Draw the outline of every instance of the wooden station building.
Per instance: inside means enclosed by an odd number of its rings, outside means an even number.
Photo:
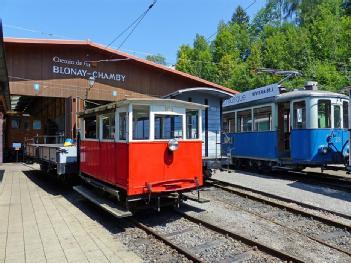
[[[90,41],[3,38],[1,34],[0,39],[0,133],[0,137],[5,160],[11,160],[13,153],[14,143],[24,143],[26,139],[39,135],[53,135],[62,134],[66,137],[75,137],[75,132],[77,128],[77,112],[81,111],[85,100],[99,104],[122,99],[128,97],[170,97],[180,91],[185,90],[191,90],[192,94],[197,89],[204,94],[217,94],[221,100],[234,95],[235,91],[188,74],[97,44]],[[200,101],[190,97],[184,97],[186,100],[208,104],[208,100],[202,95]],[[3,153],[0,152],[0,162],[3,158]],[[219,109],[222,106],[217,102]],[[91,106],[95,104],[86,103]]]

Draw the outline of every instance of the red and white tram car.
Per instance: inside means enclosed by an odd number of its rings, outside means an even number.
[[[179,202],[182,198],[182,193],[199,188],[203,184],[202,173],[202,163],[201,112],[206,106],[198,104],[170,99],[139,98],[135,99],[128,98],[120,101],[87,110],[79,115],[81,122],[81,127],[79,147],[80,167],[80,176],[87,182],[98,188],[113,194],[131,210],[141,203],[160,206],[163,200]]]

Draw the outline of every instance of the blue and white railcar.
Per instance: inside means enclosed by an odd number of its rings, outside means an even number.
[[[306,167],[325,167],[332,164],[345,164],[348,153],[348,110],[349,98],[341,94],[318,90],[316,82],[311,82],[303,89],[283,93],[278,85],[272,85],[241,93],[224,102],[224,118],[223,123],[225,131],[223,138],[225,154],[230,155],[234,164],[258,167],[289,167],[297,169],[302,169]]]

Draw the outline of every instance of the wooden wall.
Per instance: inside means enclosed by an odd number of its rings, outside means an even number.
[[[5,47],[7,60],[10,83],[10,91],[12,95],[44,96],[55,97],[85,97],[86,92],[88,75],[80,76],[57,74],[57,67],[62,67],[61,69],[64,73],[64,68],[70,68],[77,71],[80,69],[85,70],[89,73],[98,72],[121,75],[124,81],[120,80],[110,80],[97,78],[94,86],[89,92],[88,98],[96,100],[106,100],[111,101],[123,98],[127,96],[132,97],[142,97],[146,95],[159,97],[180,89],[205,85],[192,79],[162,70],[156,67],[132,60],[124,60],[112,62],[91,62],[109,59],[120,59],[123,57],[118,56],[97,48],[86,46],[82,46],[31,44],[5,43]],[[69,64],[62,62],[57,62],[57,58],[76,63],[74,64]],[[33,84],[40,84],[40,89],[36,92]],[[111,96],[113,91],[117,91],[118,97]],[[78,63],[82,63],[82,65],[75,65]]]

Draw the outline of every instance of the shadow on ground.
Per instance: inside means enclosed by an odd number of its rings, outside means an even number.
[[[31,171],[23,171],[27,178],[47,193],[54,196],[61,196],[71,203],[73,205],[79,209],[93,221],[97,222],[112,234],[123,232],[128,228],[135,227],[133,223],[128,221],[128,219],[118,219],[101,208],[87,200],[73,190],[71,185],[67,185],[53,177],[48,176],[37,170],[33,170]],[[165,225],[172,220],[178,220],[181,216],[174,213],[172,217],[168,216],[171,212],[170,209],[164,209],[160,212],[149,210],[139,211],[135,216],[135,218],[150,226]],[[183,208],[189,211],[201,212],[202,210],[183,204]]]

